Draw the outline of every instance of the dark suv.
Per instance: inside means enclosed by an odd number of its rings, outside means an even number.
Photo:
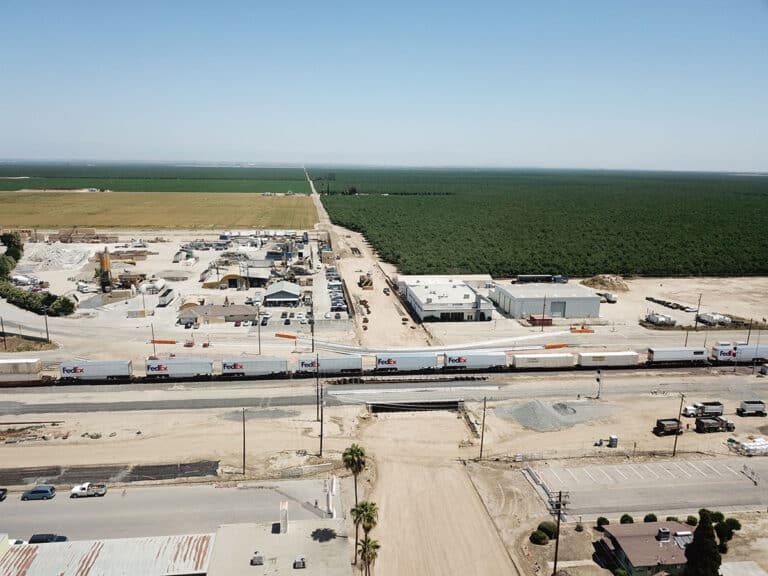
[[[6,499],[7,495],[7,489],[5,488],[0,488],[0,501],[2,501]]]
[[[53,534],[35,534],[29,539],[28,544],[36,544],[56,542],[64,542],[68,541],[67,537],[59,535]]]

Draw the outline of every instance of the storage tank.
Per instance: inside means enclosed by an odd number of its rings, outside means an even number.
[[[632,351],[623,351],[619,352],[594,352],[578,353],[578,365],[584,367],[615,367],[636,366],[639,362],[639,353]]]
[[[457,352],[446,352],[445,357],[445,368],[450,369],[480,370],[487,369],[496,369],[506,367],[507,363],[507,358],[504,352],[455,351]]]
[[[179,378],[210,377],[213,373],[213,361],[208,359],[186,358],[174,358],[170,359],[154,360],[150,359],[146,361],[146,377],[155,379],[166,378]]]
[[[517,368],[524,369],[549,368],[573,368],[575,359],[573,354],[565,353],[551,354],[541,353],[539,354],[517,354],[513,356],[512,365]]]
[[[403,353],[397,354],[376,355],[376,370],[388,372],[409,371],[434,370],[438,368],[438,359],[436,354],[410,354]]]
[[[330,373],[351,372],[358,373],[362,371],[362,357],[359,355],[315,356],[302,356],[299,360],[296,369],[297,372],[307,372],[312,373],[316,372],[325,373]]]
[[[707,361],[707,349],[703,347],[658,348],[653,347],[648,349],[648,362],[653,363],[676,362],[703,362]]]
[[[114,361],[64,361],[60,366],[60,379],[65,380],[129,380],[132,376],[132,362],[128,360],[116,360]]]
[[[287,360],[273,357],[261,357],[259,358],[224,358],[222,361],[222,374],[229,376],[263,376],[287,373]]]

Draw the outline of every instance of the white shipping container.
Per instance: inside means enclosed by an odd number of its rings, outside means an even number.
[[[362,371],[362,357],[359,355],[341,355],[337,356],[304,356],[300,357],[296,370],[298,372],[313,372],[317,371],[321,373],[358,372]]]
[[[287,373],[287,360],[278,358],[268,357],[263,357],[258,359],[248,358],[226,358],[222,360],[222,375],[259,376]]]
[[[507,358],[505,352],[492,352],[454,351],[445,353],[445,367],[471,370],[478,369],[489,369],[502,367],[506,367],[507,363]]]
[[[707,349],[704,347],[682,347],[678,348],[648,348],[648,362],[670,362],[693,361],[699,361],[703,362],[707,360]]]
[[[438,368],[438,359],[436,354],[388,354],[386,355],[376,355],[376,369],[384,371],[407,371],[430,370]]]
[[[737,362],[751,362],[755,360],[764,360],[768,359],[768,345],[759,345],[761,346],[751,345],[737,345],[735,354]]]
[[[172,358],[174,359],[152,360],[146,360],[146,374],[148,378],[189,378],[199,376],[211,376],[213,373],[213,361],[206,359],[184,358]]]
[[[42,369],[42,364],[40,359],[2,359],[0,362],[0,375],[6,375],[29,374],[37,375]]]
[[[60,366],[60,377],[64,380],[99,380],[122,379],[129,379],[132,375],[132,365],[131,361],[118,360],[116,361],[71,361],[63,362]]]
[[[520,354],[514,355],[512,364],[517,368],[525,369],[528,368],[570,368],[574,366],[574,355],[569,353],[547,354]]]
[[[578,366],[611,367],[634,366],[638,364],[639,360],[639,353],[632,351],[625,351],[621,352],[598,352],[578,353]]]

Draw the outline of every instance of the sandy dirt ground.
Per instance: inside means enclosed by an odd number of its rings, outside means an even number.
[[[383,544],[375,571],[380,575],[420,574],[427,575],[505,574],[514,573],[514,568],[494,527],[473,487],[465,466],[457,461],[461,454],[458,444],[466,433],[465,424],[452,413],[431,413],[428,426],[420,414],[398,414],[378,415],[363,431],[361,437],[366,447],[375,455],[377,478],[372,497],[380,506],[380,519],[374,535]]]

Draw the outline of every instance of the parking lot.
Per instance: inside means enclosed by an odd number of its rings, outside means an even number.
[[[647,512],[666,513],[695,511],[702,507],[719,508],[726,510],[763,510],[768,504],[768,487],[764,479],[768,479],[768,459],[723,458],[719,459],[650,461],[610,465],[597,465],[573,467],[539,465],[530,467],[551,493],[566,491],[569,495],[568,515],[619,514],[627,512]]]

